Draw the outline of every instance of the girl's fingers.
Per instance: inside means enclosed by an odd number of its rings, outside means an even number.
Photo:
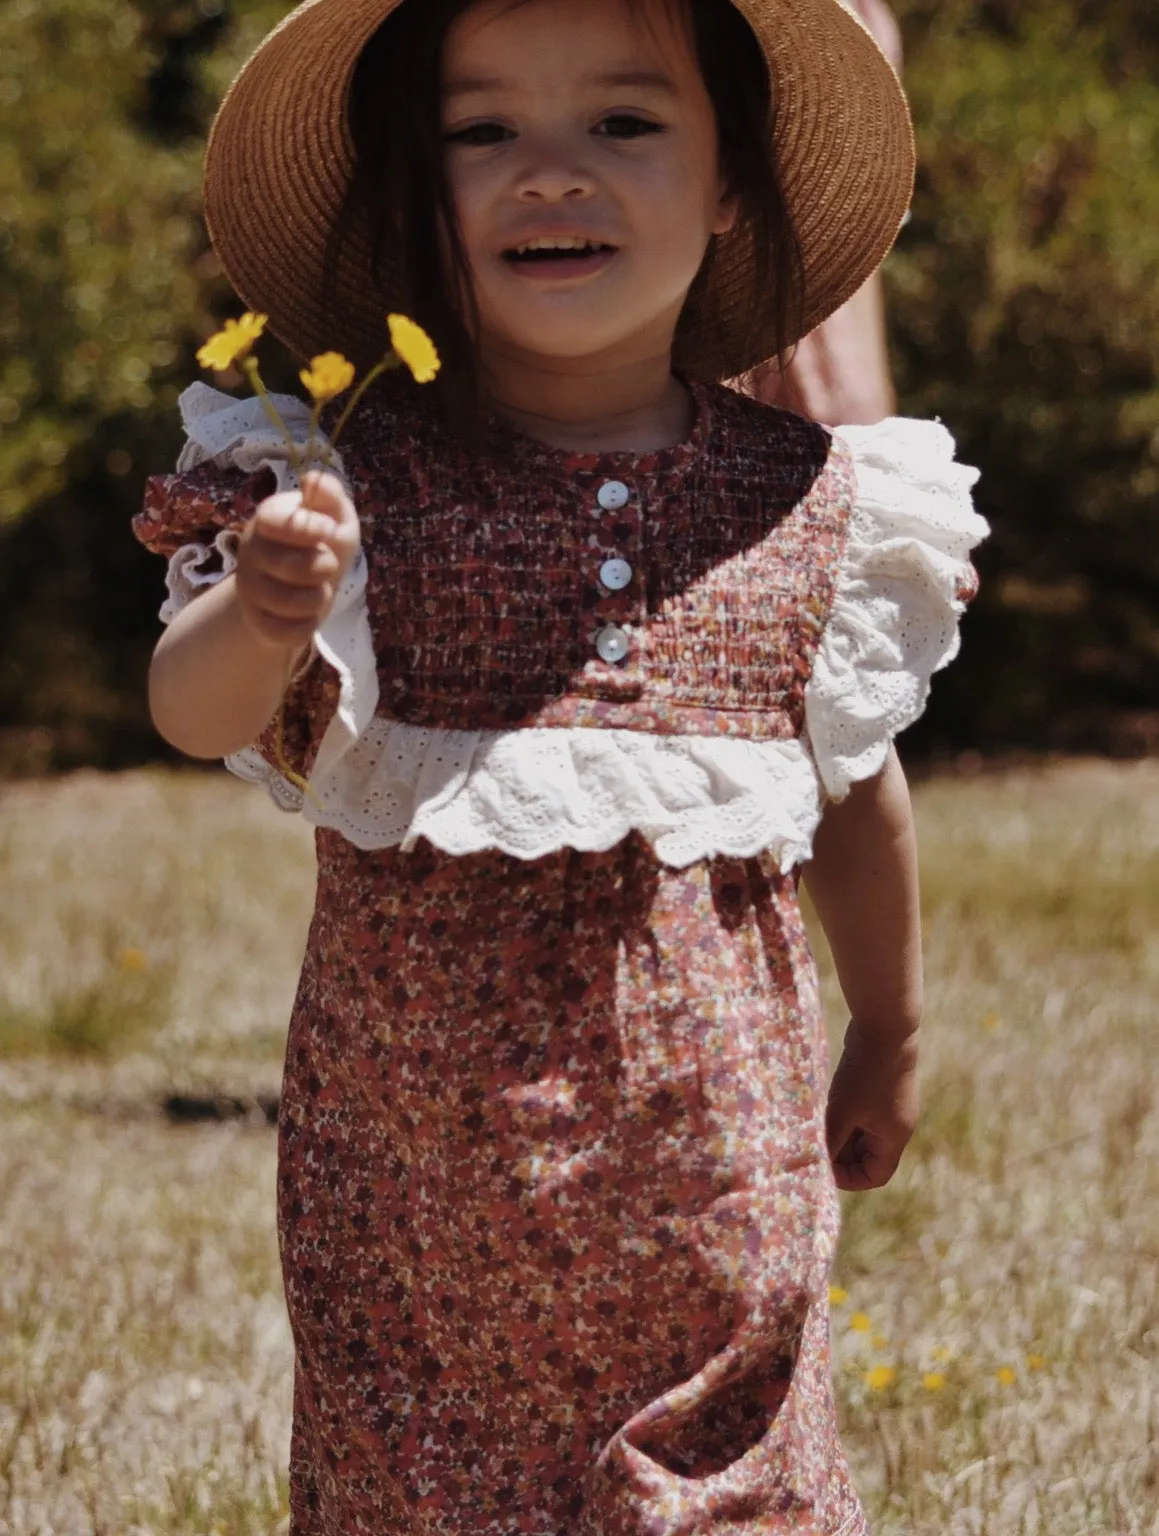
[[[282,646],[308,643],[331,609],[337,588],[356,557],[362,531],[354,506],[336,476],[312,472],[303,477],[303,490],[279,493],[262,501],[244,530],[238,552],[237,591],[249,624],[265,638]]]
[[[336,519],[343,515],[344,507],[349,501],[340,479],[330,471],[311,470],[303,474],[301,482],[301,495],[303,504],[311,510],[318,511]]]
[[[862,1191],[884,1187],[891,1179],[899,1164],[903,1148],[889,1145],[885,1139],[856,1127],[831,1158],[838,1188],[847,1191]]]
[[[267,540],[271,543],[297,548],[325,545],[335,553],[341,576],[349,569],[356,555],[361,537],[361,528],[355,507],[335,475],[311,471],[303,477],[302,490],[278,493],[261,501],[242,538]]]
[[[321,473],[310,471],[303,478],[303,503],[313,509],[324,511],[332,519],[330,529],[323,537],[338,557],[343,575],[354,560],[361,538],[361,526],[353,503],[337,477],[327,472]]]
[[[296,491],[278,493],[260,502],[243,535],[251,539],[263,538],[271,542],[304,548],[329,541],[334,531],[334,519],[323,511],[312,511],[303,506],[301,494]]]

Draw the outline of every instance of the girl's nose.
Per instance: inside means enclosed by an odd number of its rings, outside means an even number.
[[[515,186],[516,196],[521,200],[533,202],[549,202],[578,200],[591,196],[595,190],[595,179],[581,167],[566,157],[548,152],[530,159],[518,175]]]

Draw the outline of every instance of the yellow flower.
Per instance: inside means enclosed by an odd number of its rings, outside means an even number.
[[[932,1357],[937,1360],[946,1360],[950,1358],[951,1351],[946,1346],[935,1346],[931,1351]]]
[[[880,1350],[886,1348],[889,1342],[886,1336],[878,1334],[873,1336],[871,1341],[873,1349]]]
[[[427,383],[433,380],[440,367],[440,361],[433,343],[423,329],[407,317],[400,314],[391,314],[387,316],[392,346],[396,354],[409,368],[418,383]]]
[[[302,371],[300,377],[315,401],[328,401],[349,388],[355,376],[355,367],[338,352],[329,352],[314,357],[311,362],[311,369]]]
[[[894,1368],[886,1365],[876,1365],[865,1373],[865,1379],[870,1388],[875,1391],[883,1390],[893,1383],[895,1376]]]
[[[849,1318],[849,1325],[851,1329],[857,1332],[866,1333],[871,1330],[871,1321],[867,1314],[863,1312],[856,1312]]]
[[[939,1372],[931,1372],[924,1375],[922,1379],[922,1383],[924,1388],[930,1391],[940,1391],[946,1386],[946,1379],[945,1375]]]
[[[227,320],[224,329],[209,339],[197,353],[197,360],[203,368],[225,371],[236,361],[247,354],[264,330],[268,316],[246,312],[239,321]]]
[[[1044,1357],[1038,1354],[1031,1353],[1026,1356],[1026,1363],[1029,1369],[1037,1371],[1042,1369],[1046,1366],[1046,1361]]]
[[[144,951],[138,948],[126,948],[120,955],[121,967],[127,971],[142,972],[148,969],[148,958]]]
[[[1006,1386],[1013,1385],[1016,1381],[1016,1373],[1009,1366],[1005,1366],[996,1371],[996,1378],[1002,1385]]]
[[[831,1305],[843,1305],[848,1299],[848,1293],[845,1288],[835,1285],[829,1286],[829,1300]]]

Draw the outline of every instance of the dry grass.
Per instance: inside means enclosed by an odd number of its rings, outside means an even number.
[[[3,1536],[260,1533],[284,1529],[292,1353],[276,1260],[273,1133],[253,1123],[176,1128],[155,1112],[166,1091],[272,1092],[312,895],[309,831],[224,777],[144,774],[9,787],[0,793],[0,1525]],[[1086,764],[918,785],[929,978],[923,1124],[893,1184],[869,1196],[847,1196],[834,1316],[836,1371],[846,1443],[877,1535],[1159,1536],[1158,1369],[1159,1129],[1150,1038],[1159,965],[1159,765]],[[832,1019],[842,1018],[827,976]]]

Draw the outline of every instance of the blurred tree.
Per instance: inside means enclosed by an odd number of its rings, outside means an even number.
[[[204,319],[197,228],[200,154],[192,139],[183,150],[146,131],[151,103],[169,128],[173,114],[151,99],[165,12],[181,8],[160,6],[146,29],[138,8],[126,0],[10,0],[0,11],[0,424],[6,429],[0,443],[0,519],[14,519],[69,483],[73,450],[93,442],[100,422],[111,412],[154,407],[153,376],[175,362],[180,331]]]
[[[929,711],[906,738],[908,752],[1030,744],[1159,751],[1159,551],[1151,527],[1159,499],[1159,13],[1153,0],[897,0],[922,161],[912,219],[885,267],[901,410],[942,417],[958,438],[962,457],[984,468],[978,498],[995,531],[981,553],[982,593],[966,619],[963,657],[936,683]],[[170,468],[181,444],[176,395],[199,374],[194,355],[199,342],[239,307],[207,246],[199,202],[202,151],[213,109],[243,61],[291,0],[3,0],[0,4],[0,770],[126,763],[163,752],[147,721],[143,680],[163,584],[157,564],[128,533],[144,475]],[[297,389],[295,366],[274,341],[262,342],[263,369],[274,388]]]
[[[978,499],[995,532],[980,554],[983,590],[967,621],[963,658],[941,678],[911,744],[1023,743],[1120,750],[1159,749],[1159,550],[1153,535],[1159,478],[1159,21],[1153,0],[988,0],[900,0],[921,166],[911,222],[886,268],[901,410],[942,417],[958,437],[961,457],[984,468]]]
[[[137,549],[128,528],[144,474],[171,466],[182,440],[174,406],[180,390],[198,373],[195,348],[237,305],[208,246],[200,213],[201,161],[212,109],[242,57],[287,8],[267,0],[229,6],[222,0],[5,0],[0,6],[0,769],[30,770],[88,762],[110,765],[155,754],[160,746],[148,722],[141,680],[156,630],[157,563]],[[273,344],[266,371],[277,387],[287,387],[288,363]]]

